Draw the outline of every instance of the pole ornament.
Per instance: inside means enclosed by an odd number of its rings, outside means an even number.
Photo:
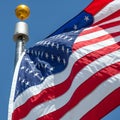
[[[18,5],[15,10],[16,17],[21,20],[23,20],[27,19],[30,15],[30,8],[28,6],[21,4],[22,5]]]

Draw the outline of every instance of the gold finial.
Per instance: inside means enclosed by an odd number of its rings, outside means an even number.
[[[30,14],[30,10],[28,6],[21,4],[22,5],[18,5],[15,10],[15,13],[18,19],[23,20],[27,19],[28,18]]]

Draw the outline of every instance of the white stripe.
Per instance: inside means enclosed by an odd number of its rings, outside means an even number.
[[[20,57],[16,65],[14,73],[13,80],[11,88],[10,96],[9,100],[8,113],[8,120],[12,120],[11,115],[13,111],[14,107],[13,108],[13,103],[15,92],[16,87],[15,89],[16,85],[17,79],[20,66],[22,60],[24,55],[25,55],[25,52],[23,52],[23,53]]]
[[[96,27],[99,26],[107,24],[114,22],[116,22],[120,20],[120,17],[115,17],[117,18],[114,18],[110,20],[106,21],[96,25],[86,28],[83,30],[88,30]]]
[[[28,88],[27,90],[20,95],[19,95],[15,101],[14,105],[15,105],[14,107],[16,108],[26,102],[26,100],[33,96],[34,95],[35,95],[41,92],[41,90],[45,89],[51,86],[54,86],[61,83],[67,78],[71,71],[72,67],[77,60],[89,53],[93,51],[98,50],[107,46],[114,44],[119,41],[120,41],[120,37],[116,37],[115,41],[113,38],[112,38],[102,42],[96,43],[98,44],[93,44],[88,46],[82,47],[84,48],[79,49],[76,51],[70,56],[69,63],[66,69],[62,72],[53,76],[53,75],[50,76],[46,78],[44,82],[42,84]],[[31,93],[29,92],[32,91]]]
[[[99,28],[102,30],[97,31],[87,34],[78,36],[75,41],[75,43],[82,42],[80,41],[85,41],[97,38],[101,36],[110,34],[111,33],[119,32],[120,30],[120,25],[106,29]],[[91,29],[92,29],[92,28],[91,27]],[[84,31],[83,30],[83,32],[84,32]],[[111,37],[112,37],[112,36],[111,35]]]
[[[116,51],[110,54],[104,56],[98,59],[90,64],[84,68],[78,73],[74,79],[74,80],[69,90],[63,95],[53,100],[51,100],[47,102],[44,103],[44,105],[42,104],[32,109],[32,110],[26,118],[23,119],[25,120],[29,120],[31,118],[33,120],[38,118],[39,117],[51,112],[55,111],[55,110],[60,108],[68,102],[74,92],[77,88],[78,87],[90,77],[95,73],[105,67],[115,63],[120,62],[120,58],[119,53],[120,55],[120,50],[119,50],[117,51]]]
[[[93,22],[95,23],[107,17],[113,13],[119,10],[120,10],[120,1],[118,0],[113,0],[113,2],[112,2],[106,6],[99,12],[94,16],[95,21]]]
[[[116,18],[109,20],[99,24],[98,24],[94,26],[99,26],[111,23],[116,22],[120,20],[120,17],[116,17]]]
[[[102,25],[108,24],[114,22],[116,22],[120,20],[120,17],[116,17],[116,18],[106,21],[96,25],[83,29],[83,32],[85,30],[89,30],[93,28],[98,27]]]
[[[120,88],[120,74],[118,74],[110,78],[106,81],[104,82],[99,86],[91,93],[86,97],[75,107],[64,116],[61,120],[69,120],[71,117],[71,120],[78,120],[84,116],[84,115],[98,104],[106,97],[112,92],[118,88]]]

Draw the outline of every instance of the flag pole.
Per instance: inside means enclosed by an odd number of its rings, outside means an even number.
[[[20,21],[16,23],[15,30],[13,37],[14,41],[16,42],[16,46],[15,59],[15,66],[16,64],[19,59],[21,55],[24,51],[25,49],[25,45],[28,40],[29,40],[28,29],[28,24],[25,22],[23,21],[28,18],[30,14],[30,10],[28,6],[21,4],[22,5],[18,5],[15,10],[16,17],[20,20]]]

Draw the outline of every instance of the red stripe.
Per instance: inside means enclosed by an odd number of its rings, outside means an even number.
[[[113,1],[114,0],[93,0],[93,2],[84,10],[87,12],[93,15],[97,14],[97,13],[103,9],[106,5]]]
[[[62,83],[53,87],[48,88],[44,90],[40,93],[39,94],[34,96],[27,100],[27,102],[21,106],[15,109],[15,111],[14,111],[12,120],[17,120],[26,116],[30,111],[30,110],[39,104],[41,104],[41,103],[55,98],[63,94],[68,90],[71,85],[74,78],[79,71],[88,64],[92,62],[98,58],[100,58],[100,57],[109,53],[117,50],[120,49],[120,41],[119,43],[109,46],[99,50],[93,52],[85,56],[77,61],[74,65],[72,69],[69,77]]]
[[[88,41],[83,41],[75,43],[72,49],[74,51],[85,46],[97,43],[98,42],[104,41],[114,37],[116,37],[120,35],[120,32],[117,32],[113,33],[105,35],[92,39],[86,40]]]
[[[80,120],[100,120],[102,118],[114,109],[119,106],[120,106],[120,87],[114,91],[110,94],[104,99],[96,106],[86,114],[85,113],[85,117],[84,115]]]
[[[102,30],[106,31],[104,30],[110,28],[120,25],[120,20],[119,20],[111,23],[110,23],[99,26],[97,26],[87,30],[87,29],[82,31],[79,35],[80,36],[88,34]],[[114,32],[114,31],[113,30],[113,32]]]
[[[108,21],[115,18],[120,17],[120,10],[119,10],[115,12],[109,16],[105,18],[100,21],[99,21],[92,25],[93,26],[97,25],[104,22]],[[119,24],[120,26],[120,23]]]
[[[120,62],[113,64],[101,70],[96,73],[91,77],[84,82],[83,84],[78,87],[71,98],[66,105],[65,105],[59,109],[44,116],[39,118],[39,119],[36,120],[58,120],[62,117],[69,111],[79,103],[83,98],[89,94],[99,85],[107,79],[111,77],[112,76],[116,75],[116,74],[120,73]],[[85,119],[88,120],[90,119]],[[95,120],[97,119],[92,119]],[[106,72],[107,70],[107,74]]]

